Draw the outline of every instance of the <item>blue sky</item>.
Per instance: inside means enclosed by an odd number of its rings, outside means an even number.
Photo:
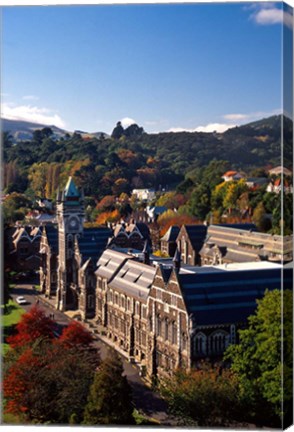
[[[281,112],[282,106],[281,75],[283,28],[287,38],[291,32],[289,9],[282,15],[279,3],[207,3],[201,4],[59,6],[2,7],[2,77],[1,90],[2,116],[6,117],[57,125],[71,131],[76,130],[111,132],[117,121],[123,120],[124,126],[134,121],[148,132],[187,130],[221,131],[230,126],[244,123]]]

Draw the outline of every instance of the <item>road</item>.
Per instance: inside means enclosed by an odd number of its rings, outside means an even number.
[[[168,426],[175,426],[177,422],[175,419],[167,414],[167,404],[161,399],[159,395],[149,389],[139,374],[139,368],[134,364],[129,363],[122,355],[121,357],[124,368],[124,372],[132,388],[134,404],[137,410],[143,413],[147,416],[157,420],[163,425]],[[42,297],[32,288],[32,284],[24,283],[20,283],[10,290],[14,301],[19,296],[23,296],[27,300],[27,304],[22,306],[27,312],[37,302],[47,315],[54,314],[54,320],[57,323],[59,332],[70,323],[71,319],[63,313],[52,308],[52,306],[43,301]],[[97,337],[97,338],[94,344],[98,347],[102,359],[105,359],[107,356],[113,349]]]

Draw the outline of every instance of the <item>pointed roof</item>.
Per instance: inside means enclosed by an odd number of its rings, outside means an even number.
[[[78,191],[72,178],[73,177],[69,177],[68,181],[64,190],[64,194],[65,198],[69,198],[67,197],[74,198],[72,197],[78,198],[80,197],[80,193]]]

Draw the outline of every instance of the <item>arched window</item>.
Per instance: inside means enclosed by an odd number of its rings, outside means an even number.
[[[210,335],[210,342],[211,352],[214,354],[222,354],[225,350],[229,344],[230,340],[230,337],[228,333],[224,331],[217,331]]]
[[[194,342],[194,354],[197,355],[205,355],[207,350],[206,349],[207,337],[204,333],[200,332],[195,335]]]

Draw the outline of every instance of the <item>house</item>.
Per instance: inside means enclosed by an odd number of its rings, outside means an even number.
[[[274,168],[269,170],[268,172],[270,176],[278,176],[282,174],[286,176],[292,176],[292,171],[283,166],[278,166]]]
[[[155,222],[160,215],[167,211],[167,208],[164,206],[152,206],[154,207],[147,206],[146,208],[146,212],[148,217],[148,221],[151,222]]]
[[[250,190],[255,190],[259,188],[268,184],[268,179],[263,177],[251,177],[246,179],[246,184]]]
[[[287,179],[285,179],[284,178],[283,183],[281,178],[277,178],[275,181],[271,181],[268,185],[266,189],[267,192],[279,194],[282,190],[282,184],[284,184],[284,193],[289,194],[289,193],[293,193],[293,187]]]
[[[229,181],[238,180],[242,179],[244,176],[238,172],[237,171],[229,170],[231,171],[227,171],[222,177],[222,180],[223,178],[225,182]]]
[[[133,189],[131,194],[137,198],[137,200],[145,202],[149,202],[155,199],[156,197],[156,195],[154,189]]]

